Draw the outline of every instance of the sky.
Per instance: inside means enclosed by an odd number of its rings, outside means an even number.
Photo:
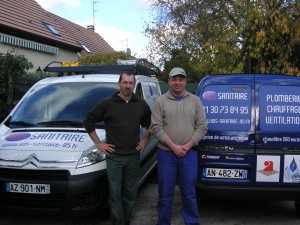
[[[143,32],[146,25],[145,21],[150,22],[150,13],[149,0],[50,0],[36,0],[41,7],[50,12],[61,17],[84,27],[95,24],[95,31],[116,51],[126,51],[128,47],[131,51],[131,55],[141,58],[146,57],[146,49],[148,40],[142,32]]]

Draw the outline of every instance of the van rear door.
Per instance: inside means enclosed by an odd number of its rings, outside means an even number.
[[[256,160],[257,164],[255,180],[256,179],[256,186],[296,187],[300,187],[300,127],[300,79],[292,76],[266,75],[255,76],[256,89],[257,93],[256,97],[257,107],[257,122],[255,143],[256,147]],[[282,195],[286,194],[282,191]]]
[[[254,149],[255,127],[254,125],[256,120],[255,111],[253,105],[255,104],[254,91],[254,75],[242,75],[235,74],[231,75],[222,75],[208,76],[201,81],[196,94],[201,99],[206,111],[208,126],[208,132],[204,139],[199,144],[199,180],[198,185],[208,186],[211,185],[234,185],[242,186],[244,185],[251,186],[255,184],[254,175],[256,170],[255,165],[255,147]]]

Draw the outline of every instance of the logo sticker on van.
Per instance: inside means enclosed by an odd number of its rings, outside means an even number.
[[[205,89],[200,97],[204,107],[206,114],[208,125],[208,130],[224,130],[245,131],[249,131],[251,124],[251,88],[247,86],[243,85],[210,85],[205,87]]]
[[[299,168],[300,162],[300,155],[285,155],[284,164],[284,178],[283,182],[286,183],[300,183],[300,172]]]
[[[58,150],[67,149],[80,149],[85,148],[85,143],[86,145],[88,139],[88,135],[84,133],[76,133],[54,132],[35,132],[29,133],[25,132],[23,133],[16,133],[8,135],[4,140],[0,141],[0,147],[8,149],[14,149],[20,147],[25,150],[25,149],[30,150],[40,149],[47,150],[51,150],[60,149]]]
[[[30,137],[32,135],[29,133],[16,133],[12,134],[6,137],[5,138],[6,141],[19,141],[24,140]]]
[[[217,98],[217,93],[213,91],[207,91],[203,93],[202,98],[202,99],[207,100],[216,100]]]
[[[300,119],[299,112],[300,114],[300,105],[299,107],[300,99],[300,88],[291,86],[275,86],[264,86],[260,87],[259,92],[259,110],[260,126],[263,131],[281,131],[279,132],[288,131],[299,131]]]
[[[256,181],[261,182],[279,182],[280,175],[279,170],[280,172],[280,156],[268,155],[258,155],[257,158],[257,164]]]

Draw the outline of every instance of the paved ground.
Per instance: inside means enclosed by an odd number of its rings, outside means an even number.
[[[11,214],[0,214],[0,225],[111,225],[109,218],[105,215],[100,214],[98,215],[78,217],[60,217],[25,215],[16,215],[12,212]],[[140,188],[139,197],[134,213],[132,223],[131,225],[156,225],[156,214],[157,192],[157,184],[146,183],[141,189]],[[174,199],[174,217],[172,221],[172,225],[183,225],[184,223],[181,217],[179,210],[180,200],[177,192]]]
[[[252,201],[228,201],[220,200],[209,201],[200,206],[200,219],[201,225],[300,225],[300,218],[297,218],[295,214],[294,203],[290,201],[275,202],[256,199]],[[60,217],[44,216],[22,215],[12,213],[10,214],[4,214],[0,212],[0,225],[111,225],[108,217],[100,214],[98,215],[79,217]],[[157,184],[153,180],[155,177],[147,181],[142,187],[139,192],[139,196],[133,217],[132,225],[155,225],[157,220],[156,210],[156,206],[158,194],[157,189]],[[180,208],[180,197],[179,188],[176,187],[173,205],[173,210],[172,225],[184,225],[181,215]]]
[[[156,205],[157,203],[158,193],[158,189],[156,184],[146,184],[140,191],[140,193],[138,201],[136,206],[136,210],[133,219],[133,225],[155,225],[157,221]],[[184,224],[183,220],[181,216],[180,207],[180,200],[179,189],[180,188],[176,187],[175,196],[174,194],[173,210],[172,225],[182,225]],[[140,209],[144,209],[145,210],[140,210]]]

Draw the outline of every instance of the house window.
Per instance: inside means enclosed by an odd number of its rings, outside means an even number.
[[[57,30],[50,24],[46,22],[43,22],[43,23],[51,32],[53,34],[57,36],[61,36]]]

